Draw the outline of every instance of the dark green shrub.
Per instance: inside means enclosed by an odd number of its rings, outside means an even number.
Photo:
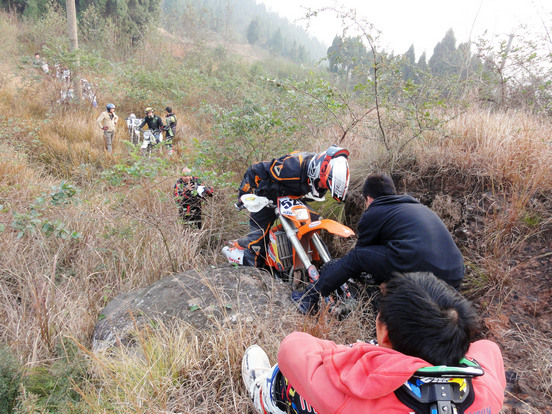
[[[7,414],[11,413],[18,393],[19,386],[21,382],[21,366],[11,351],[7,346],[0,346],[0,414]]]

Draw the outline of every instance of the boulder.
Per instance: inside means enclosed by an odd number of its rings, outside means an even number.
[[[240,321],[249,322],[259,318],[265,318],[280,310],[288,312],[293,305],[289,298],[291,290],[288,285],[273,277],[267,272],[249,267],[224,267],[189,271],[165,277],[146,287],[118,295],[109,302],[100,315],[93,334],[92,349],[95,352],[107,349],[118,344],[128,344],[132,339],[132,332],[147,323],[157,320],[168,322],[177,320],[184,321],[199,329],[207,329],[224,324],[232,324]]]

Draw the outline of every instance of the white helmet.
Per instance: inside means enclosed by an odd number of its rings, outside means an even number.
[[[321,197],[325,192],[325,190],[330,190],[332,197],[339,201],[344,201],[347,193],[349,182],[349,168],[347,159],[350,152],[333,144],[329,149],[313,157],[310,162],[307,172],[312,194],[316,197]]]
[[[136,115],[133,113],[131,113],[129,117],[129,118],[134,119],[136,118]]]

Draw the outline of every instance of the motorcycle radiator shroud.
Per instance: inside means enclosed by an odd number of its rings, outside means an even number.
[[[278,228],[270,231],[269,238],[268,255],[268,259],[277,270],[287,272],[294,265],[293,260],[293,247],[284,230]],[[312,250],[309,245],[307,253],[311,259]]]

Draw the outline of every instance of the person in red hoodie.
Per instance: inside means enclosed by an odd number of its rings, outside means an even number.
[[[340,345],[298,331],[288,335],[280,345],[277,365],[271,367],[267,354],[256,344],[247,349],[242,362],[242,374],[244,382],[258,412],[275,414],[286,413],[384,413],[389,414],[432,413],[499,413],[504,400],[505,374],[501,352],[496,344],[488,340],[471,341],[478,325],[476,312],[469,302],[453,288],[429,273],[410,273],[395,276],[383,286],[380,309],[376,319],[376,331],[377,343],[358,342],[350,345]]]

